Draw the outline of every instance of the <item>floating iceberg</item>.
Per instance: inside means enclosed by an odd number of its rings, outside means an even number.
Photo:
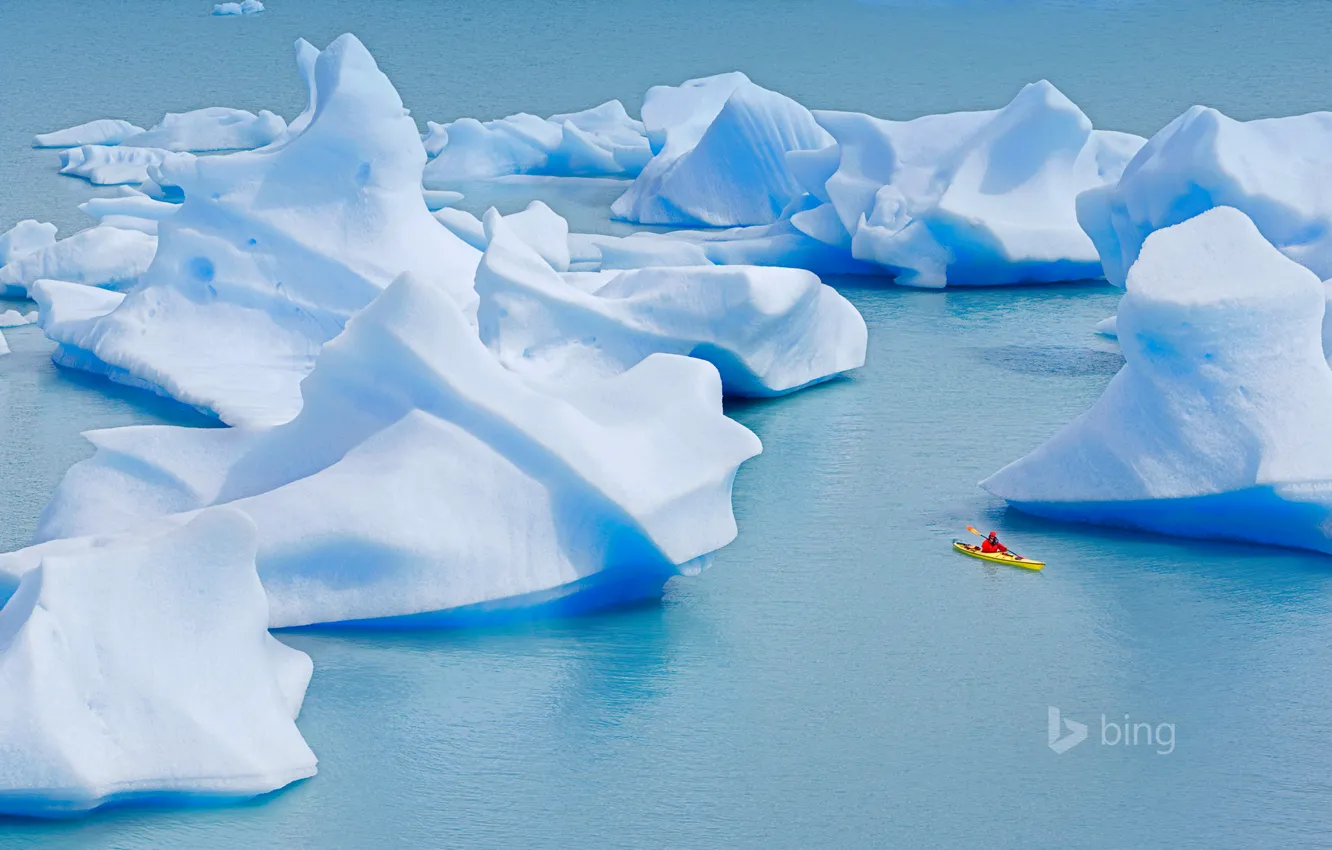
[[[125,139],[144,132],[142,128],[120,119],[100,119],[57,131],[38,135],[34,138],[33,148],[66,148],[87,145],[116,145]]]
[[[30,220],[23,220],[8,231],[0,235],[0,268],[24,255],[55,245],[56,225]]]
[[[38,318],[38,311],[31,311],[26,314],[21,314],[17,310],[9,309],[0,314],[0,328],[9,328],[22,326],[35,323]]]
[[[1219,206],[1185,222],[1150,234],[1129,273],[1118,317],[1118,335],[1126,364],[1091,408],[1033,453],[996,473],[981,485],[1022,511],[1058,519],[1122,526],[1185,536],[1241,540],[1332,552],[1332,447],[1325,432],[1332,417],[1332,371],[1323,355],[1324,288],[1315,275],[1277,251],[1241,211]]]
[[[68,149],[60,152],[61,174],[82,178],[95,185],[139,184],[148,180],[150,169],[161,165],[171,154],[166,151],[152,148],[91,145]],[[190,156],[187,154],[177,154],[174,156]]]
[[[787,152],[824,148],[832,143],[832,138],[820,127],[807,109],[789,98],[753,84],[742,74],[735,73],[686,82],[680,87],[653,87],[646,95],[643,113],[650,132],[663,140],[661,148],[626,193],[611,206],[615,217],[639,223],[721,227],[770,224],[778,219],[787,205],[805,191],[785,163]]]
[[[313,668],[308,656],[277,641],[267,632],[268,604],[254,567],[255,525],[237,510],[203,512],[187,526],[157,537],[133,538],[77,553],[50,554],[28,573],[0,614],[0,768],[0,813],[64,818],[107,804],[139,801],[197,803],[249,797],[269,792],[316,773],[316,759],[294,724]]]
[[[442,288],[404,275],[349,322],[343,334],[328,344],[301,388],[305,405],[291,422],[269,429],[197,429],[153,425],[88,433],[98,454],[70,470],[42,517],[37,538],[48,542],[0,557],[0,576],[20,577],[48,552],[80,551],[103,544],[94,535],[179,524],[198,509],[227,503],[249,515],[259,528],[257,561],[275,627],[350,621],[407,625],[455,623],[520,612],[581,610],[657,595],[668,577],[697,570],[737,533],[729,499],[737,465],[761,450],[756,436],[723,415],[718,370],[701,360],[656,354],[615,377],[539,382],[508,372],[485,348],[455,302]]]
[[[402,271],[409,270],[449,292],[465,310],[475,309],[471,282],[479,255],[432,218],[422,196],[421,173],[426,157],[416,128],[393,87],[358,40],[345,34],[316,56],[314,69],[306,69],[308,43],[297,47],[305,78],[318,86],[311,99],[312,109],[292,123],[299,131],[264,149],[219,156],[168,155],[157,181],[179,186],[186,196],[178,211],[158,223],[160,246],[134,291],[106,316],[42,324],[60,346],[53,357],[63,365],[103,373],[117,381],[148,388],[219,416],[227,424],[270,425],[290,419],[300,407],[299,385],[323,343],[340,332],[348,317],[367,304]],[[42,269],[38,277],[77,281],[58,270]],[[49,292],[56,306],[67,290]]]
[[[149,130],[122,140],[121,146],[125,148],[144,148],[180,152],[204,152],[226,150],[248,150],[268,145],[284,134],[287,128],[286,122],[279,116],[267,110],[261,110],[258,115],[244,110],[222,107],[210,107],[183,113],[167,113],[159,124]]]
[[[658,352],[698,357],[716,365],[728,395],[778,396],[827,379],[864,364],[867,336],[864,319],[848,301],[808,271],[784,268],[692,266],[641,269],[610,275],[589,292],[569,283],[514,228],[514,217],[502,218],[492,210],[485,219],[488,245],[476,275],[480,336],[509,370],[541,380],[558,380],[573,375],[605,377],[618,374]]]
[[[2,333],[0,333],[0,357],[10,353],[10,349],[7,342]]]
[[[581,112],[555,115],[546,120],[524,112],[484,123],[467,117],[446,125],[429,122],[424,145],[432,159],[424,171],[425,186],[436,187],[458,182],[517,174],[541,174],[565,176],[635,176],[652,157],[643,124],[629,117],[618,99]]]
[[[1084,114],[1047,81],[1027,85],[1005,108],[994,111],[933,115],[899,123],[851,113],[817,112],[816,117],[838,142],[834,148],[790,155],[791,166],[810,193],[824,204],[792,214],[792,224],[811,238],[848,249],[854,258],[886,268],[903,284],[926,287],[991,285],[1058,281],[1101,277],[1100,263],[1095,247],[1077,223],[1076,198],[1080,192],[1115,182],[1144,139],[1126,134],[1094,130]]]
[[[241,2],[227,2],[214,5],[212,12],[212,16],[234,16],[258,14],[265,11],[264,4],[259,0],[241,0]]]
[[[1156,230],[1176,224],[1216,206],[1231,206],[1246,213],[1269,242],[1323,279],[1332,278],[1332,195],[1325,188],[1332,184],[1332,112],[1241,122],[1210,108],[1195,106],[1162,129],[1139,151],[1117,182],[1087,192],[1078,199],[1078,219],[1099,250],[1108,281],[1121,287],[1147,236]]]
[[[29,287],[39,279],[50,278],[91,286],[110,288],[127,288],[138,280],[149,267],[157,250],[158,238],[138,230],[110,226],[104,224],[84,230],[42,248],[22,254],[0,268],[0,295],[11,297],[26,297]]]

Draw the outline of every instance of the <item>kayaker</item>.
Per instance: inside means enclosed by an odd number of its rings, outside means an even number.
[[[981,545],[981,551],[985,553],[1008,553],[1007,549],[998,539],[995,531],[991,531],[988,536]]]

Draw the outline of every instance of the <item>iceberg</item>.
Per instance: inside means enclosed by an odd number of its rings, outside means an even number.
[[[38,317],[38,311],[31,311],[26,314],[20,314],[17,310],[9,309],[0,314],[0,328],[9,328],[22,326],[35,323]]]
[[[637,175],[652,156],[643,124],[631,118],[617,99],[580,112],[554,115],[546,120],[524,112],[484,123],[468,117],[444,125],[430,121],[423,143],[431,159],[423,174],[427,188],[444,187],[460,181],[484,179],[517,174],[533,174],[580,177]]]
[[[0,333],[0,357],[10,353],[10,349],[7,342],[2,333]]]
[[[24,219],[8,231],[0,235],[0,268],[22,256],[55,245],[56,225]]]
[[[405,274],[349,321],[343,334],[327,344],[301,389],[304,403],[294,420],[271,428],[195,429],[171,426],[140,426],[88,433],[98,452],[69,471],[41,518],[36,546],[0,557],[0,577],[23,578],[46,553],[84,551],[106,545],[105,536],[177,526],[201,509],[227,504],[251,517],[258,529],[258,571],[268,594],[272,627],[342,622],[371,627],[461,624],[502,617],[585,610],[658,595],[669,577],[696,572],[737,533],[729,499],[736,468],[762,448],[753,433],[723,415],[718,370],[701,360],[657,353],[612,378],[569,376],[543,383],[511,373],[496,361],[446,290]]]
[[[748,396],[773,396],[788,393],[864,365],[867,332],[863,317],[847,300],[808,271],[786,268],[694,266],[649,268],[609,275],[589,291],[566,282],[554,265],[517,232],[513,217],[501,217],[492,209],[484,219],[488,244],[476,275],[480,336],[507,369],[545,382],[574,375],[608,377],[626,371],[655,353],[686,355],[706,360],[718,368],[725,393]]]
[[[135,283],[148,269],[157,251],[158,238],[138,230],[103,225],[89,228],[39,249],[22,254],[0,268],[0,294],[9,297],[26,297],[30,286],[39,279],[52,278],[90,286],[125,289]]]
[[[1161,130],[1137,153],[1118,180],[1086,192],[1077,199],[1078,221],[1097,247],[1109,281],[1121,288],[1148,235],[1158,230],[1184,221],[1216,206],[1229,206],[1245,212],[1269,242],[1323,279],[1332,278],[1332,198],[1324,188],[1332,183],[1332,112],[1240,122],[1207,107],[1194,106]]]
[[[139,184],[148,180],[150,169],[161,165],[172,153],[155,148],[94,145],[84,145],[60,151],[61,174],[81,178],[95,185]],[[173,154],[179,157],[189,154]]]
[[[212,16],[236,16],[257,14],[265,11],[264,4],[259,0],[241,0],[241,2],[226,2],[214,5],[212,12]]]
[[[268,605],[254,566],[255,525],[239,511],[223,509],[201,513],[189,524],[159,536],[125,539],[100,549],[47,556],[25,576],[0,614],[0,773],[0,814],[67,818],[109,804],[136,802],[199,804],[245,798],[269,792],[315,774],[316,759],[294,724],[313,668],[308,656],[279,642],[267,632]]]
[[[281,117],[267,110],[261,110],[257,115],[244,110],[222,107],[210,107],[183,113],[167,113],[159,124],[151,129],[124,139],[120,143],[122,148],[143,148],[179,152],[204,152],[228,150],[248,150],[266,146],[285,134],[288,125]]]
[[[31,144],[35,148],[67,148],[88,145],[116,145],[125,139],[144,132],[142,128],[120,119],[99,119],[72,127],[36,136]]]
[[[157,251],[132,292],[106,315],[43,324],[59,345],[54,358],[63,365],[105,374],[114,380],[150,389],[216,415],[228,424],[270,425],[290,419],[300,407],[299,385],[323,343],[340,332],[348,317],[374,299],[400,272],[411,271],[451,294],[466,312],[476,308],[472,280],[479,255],[430,216],[421,191],[421,172],[426,160],[417,129],[393,87],[358,40],[346,34],[314,57],[298,42],[298,62],[313,90],[310,110],[292,122],[297,131],[260,150],[205,157],[171,153],[159,169],[157,183],[179,186],[185,199],[176,212],[158,222]],[[58,269],[43,268],[29,276],[78,281]],[[47,294],[57,301],[69,291],[56,289]]]
[[[1076,197],[1082,192],[1115,182],[1145,140],[1128,134],[1095,130],[1084,114],[1050,83],[1042,81],[1028,85],[1001,110],[931,115],[908,121],[888,121],[854,113],[815,112],[816,119],[836,139],[836,145],[819,151],[791,153],[787,160],[812,197],[823,203],[791,214],[791,225],[812,238],[848,250],[855,259],[887,269],[903,285],[930,287],[1041,283],[1102,277],[1096,246],[1078,224]]]
[[[643,112],[648,130],[663,141],[660,149],[625,194],[612,204],[613,216],[636,223],[723,227],[772,224],[789,204],[805,191],[785,162],[788,152],[824,148],[834,141],[805,107],[782,95],[757,86],[739,73],[689,81],[677,88],[653,87],[646,96]]]
[[[1275,249],[1243,212],[1223,206],[1149,235],[1129,272],[1116,326],[1126,364],[1091,408],[1034,452],[991,476],[981,485],[1019,510],[1050,518],[1135,528],[1183,536],[1236,540],[1332,552],[1332,447],[1325,432],[1332,417],[1332,371],[1323,355],[1324,287],[1313,273]]]

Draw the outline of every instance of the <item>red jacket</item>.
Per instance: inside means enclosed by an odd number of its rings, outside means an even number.
[[[987,537],[981,545],[981,551],[985,553],[1007,553],[1007,548],[1001,543],[996,540],[993,541]]]

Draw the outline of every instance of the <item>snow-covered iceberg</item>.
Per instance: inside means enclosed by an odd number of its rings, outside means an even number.
[[[13,309],[8,309],[0,314],[0,328],[9,328],[22,326],[35,323],[38,317],[38,311],[30,311],[29,313],[23,314]]]
[[[285,120],[268,110],[261,110],[257,115],[248,111],[224,107],[210,107],[183,113],[167,113],[159,124],[151,129],[124,139],[120,142],[122,148],[145,148],[179,152],[204,152],[226,150],[248,150],[268,145],[284,134],[287,128]]]
[[[123,539],[100,548],[47,556],[26,574],[0,614],[0,809],[0,813],[64,818],[112,803],[142,802],[195,804],[251,797],[315,774],[316,760],[294,723],[313,669],[308,656],[279,642],[267,632],[268,605],[254,566],[255,525],[239,511],[223,509],[202,513],[189,524],[160,536]]]
[[[472,279],[479,254],[433,219],[422,196],[421,173],[426,159],[416,127],[391,84],[359,41],[345,34],[315,57],[307,44],[297,45],[303,75],[313,87],[310,110],[292,122],[295,132],[260,150],[206,157],[170,153],[160,168],[157,182],[179,186],[185,197],[178,211],[158,222],[158,250],[132,293],[105,316],[42,324],[59,345],[54,357],[62,365],[103,373],[118,381],[152,389],[218,416],[228,424],[273,424],[290,419],[300,407],[299,382],[309,371],[322,344],[340,332],[348,317],[376,297],[400,272],[410,271],[449,292],[466,311],[475,307]],[[60,269],[42,268],[36,277],[70,280]],[[51,291],[56,302],[67,291]]]
[[[22,256],[55,245],[56,225],[32,220],[25,220],[18,223],[11,229],[0,235],[0,268]]]
[[[878,265],[896,275],[898,283],[926,287],[992,285],[1099,278],[1102,268],[1094,245],[1078,224],[1075,199],[1083,191],[1115,182],[1144,139],[1127,134],[1094,130],[1084,113],[1053,86],[1042,80],[1027,86],[1001,110],[931,115],[909,121],[887,121],[855,113],[815,112],[818,121],[836,140],[836,145],[816,152],[790,154],[790,165],[812,196],[824,203],[792,214],[792,225],[812,238],[848,250],[855,259]]]
[[[1059,519],[1122,526],[1185,536],[1240,540],[1332,552],[1332,444],[1326,433],[1332,418],[1332,371],[1323,355],[1324,288],[1315,275],[1276,250],[1241,211],[1221,206],[1148,236],[1128,276],[1116,326],[1126,364],[1091,408],[1034,452],[988,478],[982,485],[1021,511]]]
[[[1120,287],[1150,233],[1186,220],[1216,206],[1231,206],[1246,213],[1269,242],[1323,279],[1332,278],[1332,154],[1332,112],[1240,122],[1212,109],[1195,105],[1156,134],[1135,156],[1117,182],[1087,192],[1078,198],[1078,220],[1099,251],[1108,281]]]
[[[144,132],[144,129],[121,119],[99,119],[65,129],[37,135],[32,143],[34,148],[66,148],[87,145],[116,145],[125,139]]]
[[[265,11],[265,7],[261,0],[241,0],[241,2],[226,2],[214,5],[212,12],[213,16],[225,17],[230,16],[253,15]]]
[[[696,571],[737,533],[729,499],[736,467],[761,449],[757,437],[723,415],[719,375],[713,365],[691,358],[655,354],[615,377],[539,382],[509,372],[496,361],[443,288],[404,275],[350,321],[342,334],[326,346],[301,388],[305,403],[294,420],[270,429],[196,429],[150,425],[88,433],[98,453],[70,470],[41,519],[36,546],[0,557],[0,583],[24,575],[45,552],[80,551],[106,543],[93,536],[181,523],[199,509],[227,503],[251,517],[259,529],[257,564],[269,598],[273,626],[355,621],[371,625],[459,623],[519,613],[581,610],[655,596],[670,576]]]
[[[152,264],[158,245],[157,237],[136,229],[128,229],[105,224],[89,228],[39,249],[26,252],[0,267],[0,295],[11,297],[26,297],[30,286],[39,279],[49,278],[98,287],[125,289],[136,282]]]
[[[450,185],[457,182],[518,174],[539,174],[561,176],[636,176],[652,156],[643,124],[631,118],[617,99],[580,112],[554,115],[546,120],[524,112],[484,123],[467,117],[445,125],[429,121],[424,146],[432,158],[423,176],[427,187]]]
[[[771,396],[788,393],[863,365],[868,334],[862,317],[848,301],[808,271],[784,268],[694,266],[650,268],[607,275],[591,292],[565,281],[551,262],[527,244],[540,241],[514,231],[514,217],[501,218],[493,209],[484,219],[488,245],[476,275],[480,337],[510,371],[549,381],[574,375],[607,376],[618,374],[659,352],[699,357],[716,365],[728,395]]]
[[[154,148],[95,145],[85,145],[60,151],[61,174],[81,178],[95,185],[141,184],[148,179],[150,169],[160,165],[170,156],[170,152]],[[189,156],[187,153],[175,156]]]
[[[689,81],[678,87],[654,86],[646,95],[642,114],[650,136],[660,140],[660,148],[629,189],[611,206],[615,217],[639,223],[722,227],[769,224],[777,220],[787,205],[804,191],[786,164],[787,152],[824,148],[833,142],[806,108],[784,96],[755,85],[739,72]]]

